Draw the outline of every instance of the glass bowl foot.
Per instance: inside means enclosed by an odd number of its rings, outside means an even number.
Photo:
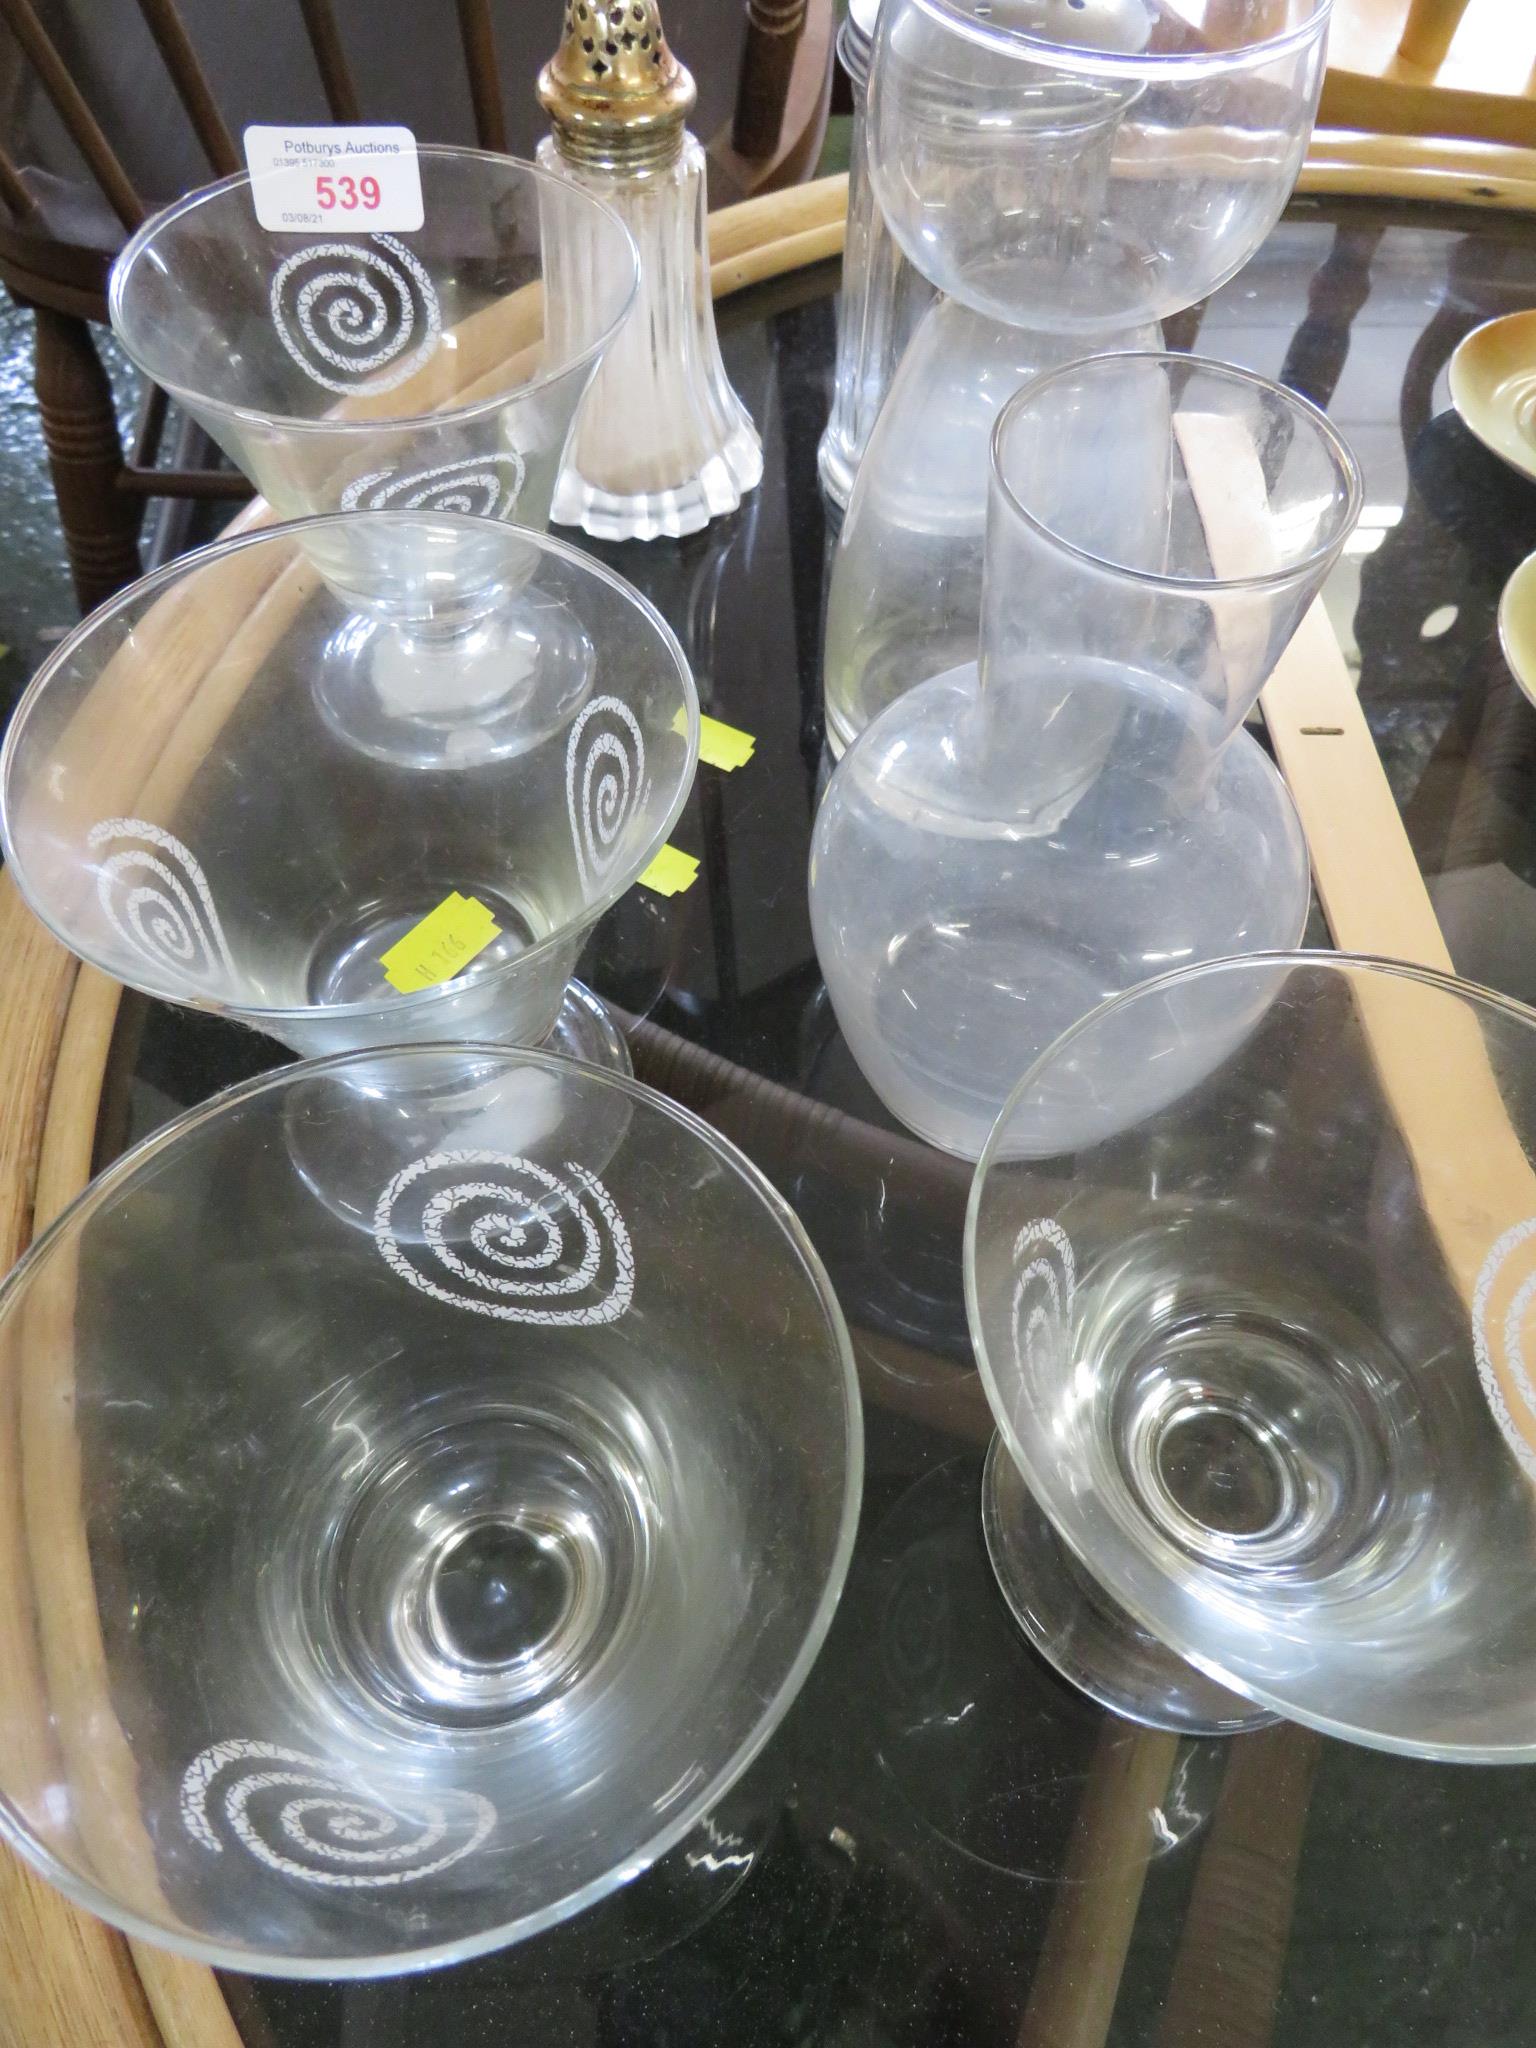
[[[314,1196],[339,1220],[361,1231],[374,1232],[379,1196],[397,1167],[405,1132],[411,1133],[409,1148],[426,1157],[473,1130],[476,1109],[507,1102],[511,1085],[479,1042],[464,1045],[457,1072],[434,1074],[430,1084],[416,1089],[391,1076],[387,1054],[381,1054],[378,1069],[359,1064],[355,1085],[376,1097],[388,1092],[394,1117],[374,1143],[360,1140],[339,1156],[326,1123],[314,1116],[305,1090],[294,1090],[285,1118],[287,1159]],[[539,1050],[626,1077],[633,1073],[628,1044],[613,1012],[582,983],[567,984],[554,1027]],[[528,1152],[558,1171],[564,1153],[552,1150],[563,1086],[554,1067],[531,1063],[516,1085]],[[582,1159],[599,1174],[620,1144],[629,1123],[628,1100],[616,1091],[602,1091],[576,1119],[568,1117],[563,1142],[567,1149],[579,1141]],[[415,1243],[419,1234],[397,1223],[395,1236]]]
[[[627,1039],[608,1005],[582,983],[573,979],[566,987],[555,1023],[541,1049],[625,1076],[633,1075],[633,1064]]]
[[[981,1486],[983,1533],[993,1570],[1010,1611],[1033,1646],[1064,1679],[1118,1715],[1143,1725],[1189,1735],[1229,1735],[1273,1724],[1280,1717],[1225,1689],[1181,1658],[1116,1605],[1072,1557],[1033,1498],[1000,1436],[992,1437]]]
[[[329,729],[347,745],[376,760],[416,770],[467,770],[520,755],[567,727],[591,689],[596,655],[586,631],[568,605],[546,594],[523,592],[464,631],[433,635],[410,623],[354,615],[324,646],[313,684],[316,703]]]

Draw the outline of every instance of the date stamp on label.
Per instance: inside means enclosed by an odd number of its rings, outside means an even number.
[[[270,232],[307,234],[326,229],[359,232],[411,232],[423,226],[424,213],[416,145],[412,131],[402,126],[331,126],[285,127],[254,125],[245,129],[244,139],[257,222]]]

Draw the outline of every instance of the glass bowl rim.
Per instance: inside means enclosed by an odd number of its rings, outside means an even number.
[[[964,0],[905,0],[906,7],[928,14],[965,39],[997,54],[1040,58],[1059,71],[1071,70],[1081,75],[1139,79],[1149,83],[1165,81],[1173,75],[1181,78],[1215,76],[1254,68],[1319,39],[1330,19],[1334,0],[1313,0],[1312,13],[1292,27],[1235,48],[1216,51],[1141,53],[1107,51],[1084,45],[1057,42],[1039,33],[981,20]],[[893,31],[884,25],[899,13],[904,0],[884,0],[879,23],[888,38]]]
[[[142,374],[183,404],[250,427],[279,430],[283,433],[381,437],[411,429],[455,425],[489,415],[511,402],[533,396],[587,364],[597,361],[634,309],[640,282],[639,254],[633,235],[614,207],[571,179],[521,158],[465,145],[418,143],[418,157],[478,161],[522,173],[539,185],[557,185],[607,220],[627,245],[631,275],[621,306],[599,334],[557,366],[478,400],[432,412],[387,414],[366,419],[312,418],[263,410],[218,399],[167,378],[129,342],[121,316],[131,270],[148,251],[156,236],[194,211],[252,184],[250,171],[243,170],[196,189],[154,213],[137,228],[112,263],[106,288],[111,329],[128,357]]]
[[[214,1093],[136,1143],[95,1176],[36,1237],[0,1283],[0,1325],[24,1307],[30,1277],[105,1201],[119,1194],[138,1170],[199,1127],[255,1098],[354,1065],[466,1058],[551,1071],[567,1086],[619,1092],[643,1110],[685,1130],[742,1183],[791,1250],[817,1300],[842,1393],[844,1460],[841,1510],[824,1584],[797,1648],[771,1698],[762,1704],[746,1736],[665,1825],[599,1877],[550,1905],[469,1935],[385,1954],[290,1958],[276,1951],[244,1950],[173,1931],[117,1903],[103,1888],[66,1868],[36,1839],[7,1796],[0,1792],[0,1838],[73,1903],[130,1936],[217,1968],[294,1980],[383,1978],[453,1964],[496,1952],[574,1918],[647,1869],[685,1838],[752,1765],[791,1709],[826,1641],[850,1570],[862,1503],[864,1445],[862,1401],[850,1332],[829,1275],[797,1213],[764,1172],[736,1144],[688,1107],[631,1076],[591,1067],[542,1050],[481,1041],[365,1049],[292,1061]]]
[[[1216,592],[1259,592],[1305,581],[1310,575],[1327,572],[1356,525],[1365,500],[1362,469],[1347,440],[1322,409],[1300,393],[1261,374],[1217,358],[1167,349],[1115,349],[1089,352],[1035,373],[1010,396],[995,420],[989,440],[989,476],[1011,512],[1050,548],[1099,572],[1168,595],[1200,598]],[[1280,397],[1326,446],[1345,482],[1344,504],[1335,537],[1295,562],[1278,569],[1234,578],[1174,576],[1121,563],[1068,540],[1027,507],[1005,474],[1002,447],[1009,426],[1034,398],[1054,383],[1094,366],[1122,362],[1183,366]]]
[[[292,537],[321,526],[367,521],[462,529],[483,538],[487,529],[505,528],[507,535],[609,586],[647,621],[671,659],[681,687],[686,718],[685,761],[665,816],[636,855],[615,872],[599,895],[571,919],[486,974],[466,973],[419,991],[393,994],[387,1008],[404,1017],[472,985],[487,987],[521,973],[595,924],[635,883],[664,845],[687,803],[697,771],[700,740],[700,707],[692,667],[675,633],[648,598],[618,573],[576,545],[549,534],[464,513],[383,508],[375,510],[327,513],[260,526],[192,550],[126,587],[77,624],[37,670],[16,705],[0,748],[0,853],[26,905],[57,941],[78,959],[145,995],[210,1014],[294,1024],[377,1014],[381,1006],[377,998],[332,1005],[266,1006],[235,1003],[138,976],[129,977],[81,948],[36,898],[12,831],[11,785],[15,759],[28,721],[51,680],[93,635],[146,595],[159,593],[186,575],[250,547],[285,541],[301,552]]]
[[[1005,1128],[1020,1100],[1063,1049],[1115,1012],[1185,982],[1234,972],[1316,970],[1371,979],[1408,981],[1456,997],[1477,1010],[1502,1015],[1529,1030],[1536,1028],[1536,1008],[1444,970],[1386,956],[1318,948],[1298,948],[1225,956],[1176,968],[1108,998],[1067,1030],[1035,1060],[1007,1098],[976,1165],[967,1202],[962,1259],[967,1324],[994,1429],[1052,1529],[1084,1571],[1160,1642],[1168,1641],[1149,1612],[1120,1578],[1109,1578],[1085,1550],[1081,1531],[1067,1526],[1057,1515],[1060,1491],[1041,1481],[1046,1467],[1028,1454],[1000,1399],[982,1318],[976,1269],[976,1246],[981,1206]],[[1247,1676],[1236,1674],[1198,1649],[1181,1644],[1167,1646],[1217,1683],[1282,1717],[1336,1738],[1392,1754],[1447,1763],[1519,1764],[1536,1761],[1536,1738],[1497,1745],[1435,1742],[1388,1734],[1307,1709]],[[1163,1581],[1170,1576],[1160,1555],[1124,1540]]]

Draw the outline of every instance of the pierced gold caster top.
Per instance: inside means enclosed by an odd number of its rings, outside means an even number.
[[[538,96],[550,116],[560,153],[570,162],[621,173],[656,167],[671,161],[681,147],[685,123],[697,97],[694,81],[666,44],[657,0],[567,0],[562,46],[540,74]]]

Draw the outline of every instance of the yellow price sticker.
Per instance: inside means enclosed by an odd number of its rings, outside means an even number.
[[[454,891],[380,957],[388,982],[400,993],[413,993],[453,979],[502,932],[488,908],[477,900]]]
[[[696,879],[699,867],[699,860],[667,843],[639,877],[639,885],[663,896],[672,896],[686,891]]]
[[[751,759],[755,749],[755,738],[745,731],[705,715],[700,716],[700,758],[705,764],[728,772],[744,765]],[[686,733],[686,714],[680,711],[674,721],[673,729],[680,734]]]

